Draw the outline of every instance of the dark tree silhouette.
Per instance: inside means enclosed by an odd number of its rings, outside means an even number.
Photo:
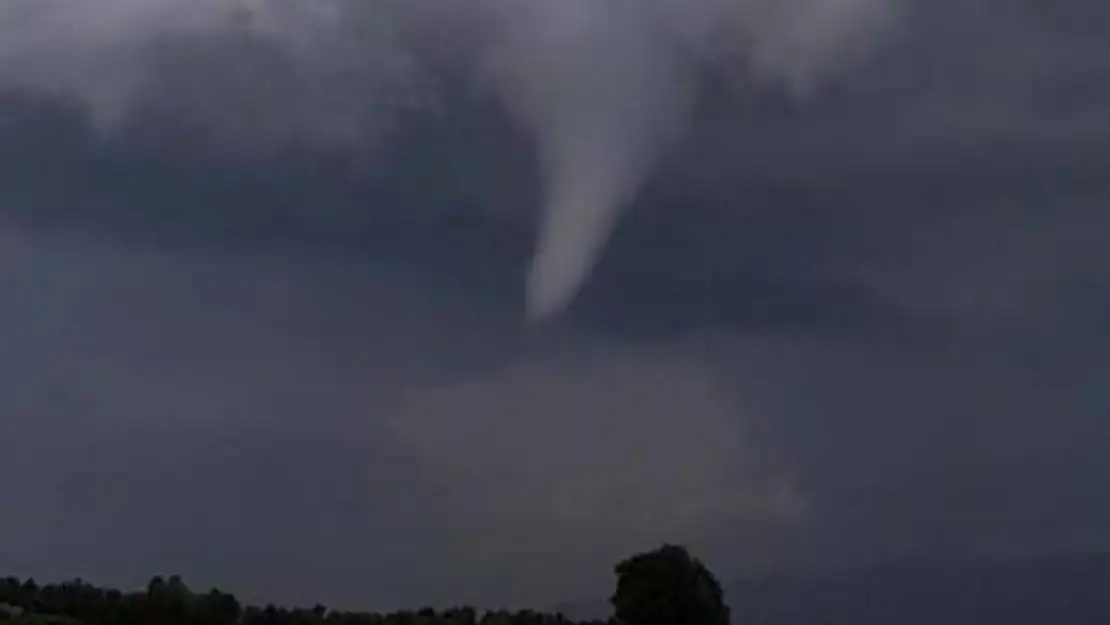
[[[617,565],[618,587],[612,600],[617,614],[608,621],[573,622],[560,613],[544,613],[526,609],[513,612],[504,609],[479,611],[470,606],[458,606],[442,611],[430,607],[387,614],[337,611],[320,604],[302,608],[289,608],[268,604],[264,606],[244,606],[234,595],[215,589],[194,593],[178,575],[155,576],[143,587],[127,592],[93,586],[80,579],[41,586],[30,579],[0,578],[0,619],[11,625],[621,625],[727,625],[729,614],[722,601],[720,588],[713,576],[682,548],[668,545],[653,552],[637,555]]]
[[[263,606],[243,606],[235,596],[216,589],[194,594],[179,576],[154,576],[145,587],[131,592],[99,588],[79,580],[39,586],[31,580],[23,581],[18,578],[0,578],[0,621],[6,621],[6,625],[576,625],[559,614],[546,614],[528,610],[513,612],[498,610],[479,611],[470,606],[457,606],[442,612],[430,607],[417,610],[403,610],[387,614],[330,610],[321,603],[305,608],[285,608],[270,604]],[[588,622],[577,625],[607,625],[602,622]]]
[[[619,563],[615,568],[618,579],[617,590],[611,599],[616,619],[625,625],[729,625],[730,611],[724,601],[721,586],[713,574],[683,547],[674,545],[665,545],[658,549],[636,555]]]

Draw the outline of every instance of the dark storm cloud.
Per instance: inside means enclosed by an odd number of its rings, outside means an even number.
[[[712,302],[719,312],[688,308],[701,317],[744,316],[734,309],[754,291],[773,308],[814,310],[808,303],[835,292],[846,314],[898,324],[897,315],[882,312],[884,301],[849,284],[815,283],[804,272],[851,257],[860,237],[853,232],[873,221],[888,239],[892,221],[902,234],[911,234],[915,222],[942,219],[951,211],[983,210],[1004,188],[1014,199],[1032,194],[1100,192],[1107,135],[1103,76],[1106,71],[1101,39],[1073,33],[1089,7],[1074,1],[1046,18],[1033,5],[972,12],[953,2],[915,7],[882,57],[851,73],[808,104],[792,104],[765,91],[706,95],[710,116],[696,123],[680,149],[670,155],[617,236],[614,249],[595,282],[628,284],[627,306],[653,306],[680,300]],[[145,122],[141,108],[114,142],[72,132],[78,121],[62,109],[55,120],[37,103],[12,117],[36,116],[40,134],[25,150],[9,150],[9,187],[53,173],[60,196],[50,201],[8,203],[34,220],[46,220],[55,206],[60,219],[95,227],[117,220],[130,227],[245,237],[282,237],[391,253],[413,263],[450,255],[441,264],[457,270],[460,257],[482,258],[482,275],[518,279],[539,189],[528,142],[489,91],[439,77],[438,109],[415,112],[373,161],[342,161],[342,157],[316,152],[270,158],[268,167],[205,163],[201,146],[183,114],[169,115],[154,96]],[[755,269],[723,272],[715,258],[726,256],[737,266],[736,248]],[[226,59],[246,54],[229,43],[212,46]],[[253,73],[229,79],[266,81],[264,64]],[[759,243],[786,237],[786,251]],[[766,267],[788,265],[768,284]],[[1036,57],[1015,59],[1013,54],[1035,46]],[[678,256],[690,269],[667,270]],[[611,289],[594,288],[595,299]]]
[[[428,51],[433,98],[388,119],[388,133],[353,132],[354,141],[288,141],[313,119],[274,113],[254,126],[200,125],[176,110],[169,73],[114,133],[102,134],[111,99],[90,122],[75,102],[12,86],[0,106],[0,392],[5,439],[21,441],[0,460],[1,527],[21,541],[2,544],[0,556],[20,573],[134,583],[160,569],[267,598],[390,606],[425,602],[547,602],[596,591],[616,556],[661,539],[690,540],[726,573],[799,562],[824,565],[930,552],[988,554],[1103,547],[1108,508],[1096,478],[1107,473],[1106,321],[1110,71],[1104,4],[1071,0],[1051,5],[997,1],[972,6],[954,1],[915,4],[884,52],[799,102],[772,85],[705,73],[693,121],[619,223],[610,246],[570,318],[539,333],[521,328],[523,287],[542,184],[531,140],[492,93],[453,73],[451,45]],[[299,84],[261,50],[228,40],[209,55],[240,60],[244,71],[216,82],[244,107]],[[361,125],[339,113],[330,133]],[[342,114],[346,103],[315,102]]]
[[[273,0],[234,3],[112,2],[91,12],[82,5],[15,1],[0,15],[5,32],[0,80],[7,84],[77,97],[86,107],[99,131],[114,133],[130,126],[138,114],[180,117],[192,132],[240,149],[272,148],[289,141],[336,147],[362,143],[387,133],[400,114],[436,105],[420,50],[452,50],[455,57],[467,59],[467,74],[495,95],[532,137],[544,184],[536,243],[527,281],[526,300],[529,317],[537,321],[563,311],[572,301],[603,250],[617,215],[634,197],[659,155],[679,136],[688,121],[695,71],[700,65],[717,64],[783,83],[799,94],[809,92],[830,73],[843,69],[869,50],[894,19],[896,3],[885,0],[695,2],[617,0],[609,3],[489,0],[464,4],[331,1],[311,4]]]

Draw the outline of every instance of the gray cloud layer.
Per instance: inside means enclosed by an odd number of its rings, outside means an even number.
[[[109,130],[126,123],[156,90],[165,110],[220,137],[347,144],[383,127],[423,91],[413,50],[395,33],[409,24],[435,26],[424,35],[450,39],[458,30],[484,33],[481,46],[462,52],[474,57],[474,75],[487,80],[534,135],[546,189],[527,297],[530,316],[541,320],[564,310],[590,274],[622,208],[632,200],[658,155],[686,120],[692,72],[705,62],[733,59],[807,90],[822,71],[866,47],[891,13],[890,0],[776,0],[676,2],[490,1],[471,3],[464,11],[436,3],[412,6],[383,2],[330,1],[313,3],[263,0],[249,3],[117,2],[91,9],[65,2],[17,3],[8,7],[0,26],[8,29],[0,75],[17,85],[70,94],[85,100],[99,125]]]

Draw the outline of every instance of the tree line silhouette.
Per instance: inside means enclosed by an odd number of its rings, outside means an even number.
[[[388,614],[334,610],[323,605],[289,608],[272,605],[244,605],[234,595],[214,588],[204,593],[193,593],[179,576],[154,576],[143,591],[128,592],[95,586],[80,579],[40,586],[32,579],[0,578],[0,622],[9,621],[3,625],[728,625],[730,616],[717,578],[682,546],[665,545],[656,550],[634,555],[616,565],[617,588],[610,601],[615,611],[607,620],[573,621],[558,613],[547,613],[530,610],[480,610],[466,605],[440,611],[432,608],[399,611]]]

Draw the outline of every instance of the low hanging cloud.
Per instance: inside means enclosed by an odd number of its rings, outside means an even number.
[[[579,345],[561,354],[526,358],[494,375],[473,377],[413,392],[389,421],[398,441],[424,462],[439,485],[457,498],[452,506],[459,542],[450,549],[460,562],[482,562],[477,568],[503,567],[506,572],[541,560],[568,571],[595,571],[601,584],[609,564],[624,554],[670,540],[696,544],[725,537],[754,536],[795,523],[805,517],[805,504],[784,472],[759,453],[758,445],[746,434],[744,414],[729,390],[720,385],[711,366],[683,355],[684,345],[584,349]],[[521,579],[516,595],[542,597],[553,585],[567,596],[581,580],[553,575],[538,586]]]
[[[624,349],[607,354],[576,355],[539,362],[527,361],[489,378],[464,380],[442,388],[421,388],[394,420],[398,433],[431,462],[445,464],[437,474],[451,480],[471,483],[468,492],[479,484],[498,484],[494,491],[511,507],[503,512],[575,524],[618,523],[614,528],[631,537],[649,531],[672,535],[704,533],[707,521],[720,522],[725,518],[781,514],[791,495],[761,472],[729,394],[715,384],[712,371],[693,361],[674,360],[672,350]],[[502,406],[490,407],[489,397],[497,397]],[[511,475],[502,473],[505,466],[516,467]],[[543,406],[534,405],[537,397],[545,398]]]
[[[132,113],[150,109],[220,140],[280,147],[291,142],[338,146],[379,140],[405,111],[433,109],[436,82],[420,59],[449,40],[474,75],[488,84],[534,135],[544,186],[539,233],[527,291],[529,316],[540,321],[568,307],[601,254],[621,208],[631,202],[663,150],[675,141],[687,123],[696,73],[707,64],[726,64],[740,76],[767,75],[802,93],[867,50],[893,18],[893,0],[482,0],[470,3],[378,0],[205,0],[108,0],[94,6],[57,0],[15,0],[0,8],[0,87],[23,87],[83,99],[98,126],[109,131],[126,125]]]

